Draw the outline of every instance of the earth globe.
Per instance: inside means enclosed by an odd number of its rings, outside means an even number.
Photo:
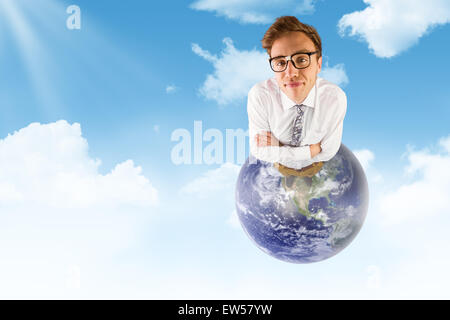
[[[272,163],[259,160],[250,155],[240,170],[236,188],[236,210],[241,224],[246,233],[261,250],[278,259],[294,263],[311,263],[321,261],[334,256],[350,244],[362,227],[367,213],[369,196],[367,179],[360,163],[348,148],[341,144],[339,151],[333,158],[325,162],[319,171],[312,176],[283,175]]]

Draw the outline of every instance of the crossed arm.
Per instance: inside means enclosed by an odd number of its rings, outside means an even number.
[[[275,136],[269,123],[269,110],[266,106],[270,105],[272,101],[270,97],[264,90],[259,90],[253,87],[248,96],[248,103],[247,107],[249,120],[250,150],[255,157],[266,162],[279,163],[287,167],[299,170],[316,162],[328,161],[337,153],[341,143],[344,116],[346,112],[346,95],[341,91],[337,91],[335,96],[330,95],[321,101],[326,107],[326,112],[319,114],[320,118],[320,129],[318,128],[313,131],[313,136],[308,137],[309,144],[301,146],[295,147],[281,143]]]
[[[281,147],[285,146],[269,131],[265,131],[267,132],[260,133],[255,135],[255,142],[257,147],[277,146]],[[320,142],[309,146],[310,150],[311,158],[313,158],[317,155],[322,151],[321,144]]]

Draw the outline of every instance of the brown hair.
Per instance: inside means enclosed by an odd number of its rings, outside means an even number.
[[[312,26],[305,24],[301,23],[295,16],[283,16],[276,19],[276,20],[270,27],[266,32],[262,40],[262,47],[267,50],[270,57],[271,53],[271,49],[274,42],[285,34],[289,32],[295,31],[302,32],[308,36],[312,41],[319,52],[317,56],[318,58],[322,56],[322,46],[320,37],[316,29]]]

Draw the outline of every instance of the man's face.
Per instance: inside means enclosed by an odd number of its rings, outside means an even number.
[[[310,91],[314,87],[318,74],[320,73],[322,62],[322,56],[318,59],[316,54],[311,56],[311,64],[306,69],[297,69],[292,65],[292,61],[289,61],[286,71],[280,72],[275,72],[276,79],[280,88],[289,98],[297,103],[301,103],[306,98]],[[284,56],[289,56],[298,52],[312,52],[317,51],[311,39],[306,36],[303,32],[290,32],[275,41],[274,42],[271,49],[271,57]]]

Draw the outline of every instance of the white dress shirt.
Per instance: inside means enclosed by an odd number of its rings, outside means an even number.
[[[320,161],[327,161],[334,157],[340,147],[343,129],[343,122],[347,107],[347,99],[344,91],[336,85],[321,78],[317,78],[315,85],[306,98],[301,104],[305,105],[301,138],[301,143],[299,147],[289,146],[292,138],[294,122],[297,115],[296,103],[289,98],[280,89],[275,78],[271,78],[253,86],[249,92],[247,109],[249,122],[250,151],[252,155],[261,160],[273,163],[277,162],[290,168],[299,169]],[[277,146],[257,147],[255,139],[255,135],[269,130],[279,141],[287,146]],[[309,146],[320,142],[322,151],[312,159]]]

